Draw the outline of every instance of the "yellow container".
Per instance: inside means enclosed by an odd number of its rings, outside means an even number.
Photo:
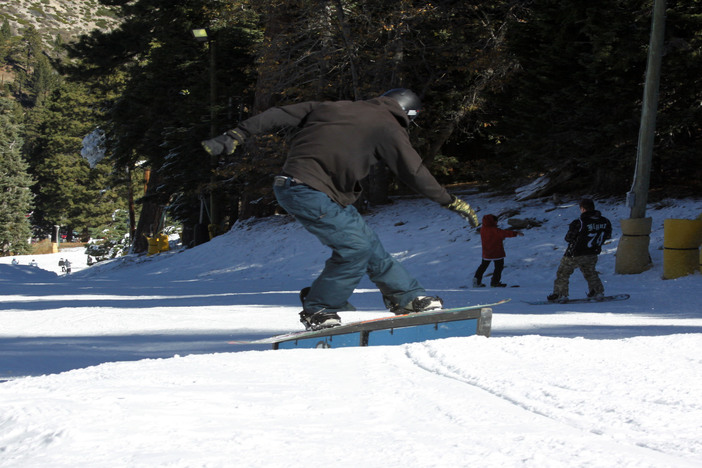
[[[168,236],[162,233],[152,237],[145,236],[148,242],[148,250],[147,254],[152,255],[167,251],[169,250],[169,245]]]
[[[157,240],[159,252],[165,252],[169,250],[169,245],[168,236],[162,233],[158,236],[157,235]]]
[[[699,247],[702,242],[702,220],[668,219],[664,221],[664,251],[663,274],[663,279],[672,279],[688,275],[693,273],[700,268],[700,258]]]
[[[159,253],[159,247],[158,238],[157,236],[151,237],[146,236],[148,243],[148,248],[147,255],[153,255]]]

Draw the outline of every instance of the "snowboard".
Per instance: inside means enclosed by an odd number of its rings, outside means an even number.
[[[495,289],[499,289],[499,287],[497,287],[486,285],[482,285],[484,286],[460,286],[460,288],[465,289],[476,290],[474,291],[481,290],[490,288]],[[518,288],[521,286],[519,285],[513,284],[515,285],[509,285],[502,287],[505,288]]]
[[[471,319],[479,319],[481,315],[481,309],[488,308],[508,302],[512,299],[504,299],[497,302],[444,309],[440,309],[423,312],[389,316],[353,322],[335,327],[313,330],[297,331],[249,341],[229,341],[228,344],[239,345],[268,344],[277,344],[282,342],[311,339],[319,337],[324,337],[363,333],[367,334],[372,331],[416,326]],[[491,323],[484,323],[484,334],[489,335]]]
[[[619,294],[615,295],[605,296],[599,299],[591,298],[582,298],[570,299],[562,301],[550,301],[546,300],[536,301],[521,301],[528,304],[533,305],[560,304],[571,304],[590,303],[594,303],[614,301],[620,301],[629,299],[630,295],[628,294]]]

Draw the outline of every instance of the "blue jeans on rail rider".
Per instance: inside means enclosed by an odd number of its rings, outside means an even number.
[[[348,300],[365,273],[380,290],[386,305],[395,304],[403,306],[412,301],[415,297],[426,294],[424,289],[383,247],[376,233],[369,227],[353,205],[343,207],[330,199],[327,195],[308,186],[287,178],[283,181],[275,181],[274,191],[279,204],[311,233],[332,250],[332,255],[326,262],[324,270],[313,283],[305,300],[304,309],[310,312],[325,310],[331,312],[350,310]]]

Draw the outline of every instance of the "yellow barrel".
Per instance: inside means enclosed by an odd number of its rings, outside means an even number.
[[[145,236],[147,238],[148,244],[148,250],[147,254],[150,255],[158,254],[159,252],[158,236],[151,237]]]
[[[158,248],[159,252],[165,252],[169,250],[169,245],[168,236],[163,233],[161,233],[157,238]]]
[[[699,247],[702,242],[702,220],[670,219],[664,220],[664,251],[663,274],[663,279],[672,279],[688,275],[693,273],[700,268],[700,258]]]

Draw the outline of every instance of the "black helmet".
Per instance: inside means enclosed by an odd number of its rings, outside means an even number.
[[[413,91],[403,88],[395,88],[386,92],[381,96],[389,97],[396,100],[412,121],[415,118],[421,108],[421,100]]]

